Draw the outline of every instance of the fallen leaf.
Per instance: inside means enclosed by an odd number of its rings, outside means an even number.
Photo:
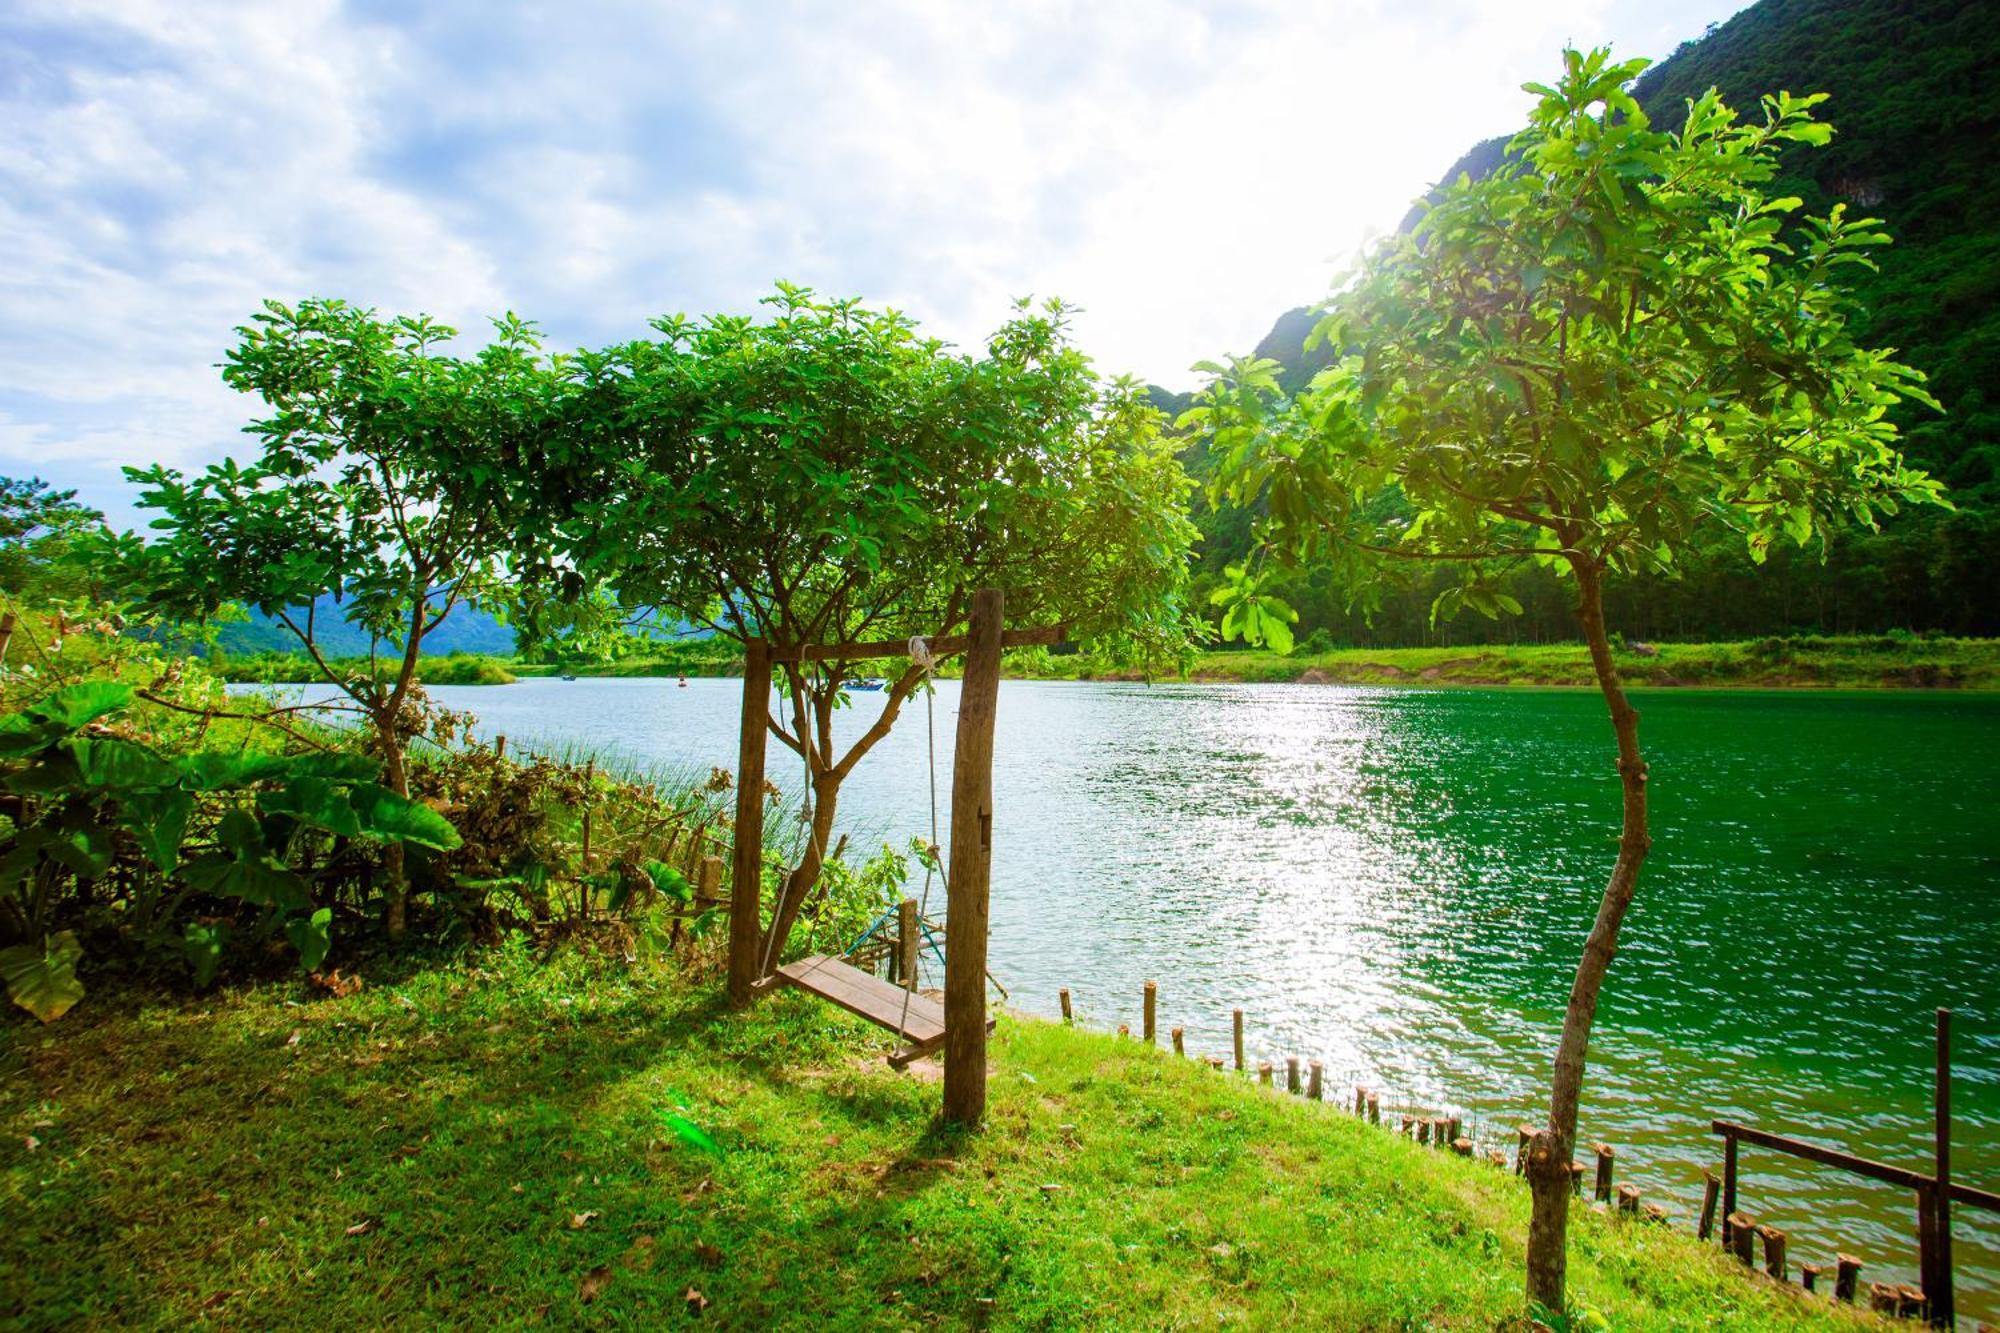
[[[374,1225],[374,1219],[365,1219],[346,1228],[344,1233],[349,1236],[360,1236],[370,1231]]]
[[[650,1270],[655,1260],[656,1242],[652,1236],[641,1236],[636,1238],[623,1256],[621,1262],[627,1268],[636,1272],[645,1272]]]
[[[599,1295],[608,1284],[612,1276],[612,1271],[609,1266],[599,1266],[587,1273],[579,1285],[578,1296],[581,1303],[589,1304]]]
[[[724,1256],[722,1251],[717,1247],[704,1242],[696,1242],[693,1248],[696,1259],[703,1266],[711,1269],[718,1268],[723,1261]]]
[[[691,1313],[698,1314],[705,1310],[710,1302],[700,1291],[690,1286],[685,1291],[684,1298]]]
[[[570,1229],[581,1230],[601,1214],[596,1211],[586,1211],[572,1214],[569,1220]]]

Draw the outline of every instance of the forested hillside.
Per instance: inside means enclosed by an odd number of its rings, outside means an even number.
[[[1822,114],[1837,130],[1831,148],[1796,151],[1772,194],[1797,194],[1815,215],[1844,202],[1851,214],[1883,217],[1896,242],[1856,284],[1866,305],[1865,336],[1925,370],[1948,413],[1911,412],[1904,422],[1909,456],[1948,483],[1957,512],[1931,512],[1891,521],[1880,534],[1850,533],[1829,552],[1780,550],[1761,568],[1752,565],[1736,537],[1722,531],[1678,579],[1631,582],[1612,591],[1614,620],[1627,634],[1649,638],[1736,638],[1769,634],[1937,629],[1958,634],[2000,634],[2000,230],[2000,100],[1987,85],[2000,60],[2000,5],[1955,0],[1763,0],[1649,70],[1634,91],[1658,127],[1676,124],[1688,99],[1715,85],[1730,104],[1751,115],[1764,92],[1829,92]],[[1542,574],[1525,575],[1515,590],[1527,614],[1495,624],[1467,616],[1433,634],[1427,625],[1431,579],[1419,579],[1368,626],[1344,612],[1340,591],[1308,573],[1283,590],[1302,615],[1301,631],[1324,628],[1337,639],[1367,643],[1562,638],[1571,634],[1565,594]],[[1313,320],[1304,308],[1283,314],[1256,351],[1285,363],[1289,383],[1300,384],[1324,361],[1301,350]],[[1245,549],[1249,515],[1203,511],[1204,571],[1211,578]],[[1503,158],[1505,134],[1473,147],[1440,178],[1488,172]],[[1205,461],[1196,449],[1188,460],[1198,475]]]

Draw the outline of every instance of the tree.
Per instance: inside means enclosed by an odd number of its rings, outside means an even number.
[[[70,589],[63,572],[71,548],[103,525],[103,514],[77,501],[75,490],[56,490],[40,478],[18,479],[0,477],[0,591],[32,598],[69,595]]]
[[[263,449],[255,463],[220,462],[192,479],[163,466],[125,471],[146,489],[139,503],[162,513],[151,525],[163,535],[145,550],[145,574],[154,604],[188,616],[208,616],[231,601],[252,605],[288,630],[324,679],[341,691],[374,734],[387,785],[400,797],[409,793],[407,746],[418,730],[416,666],[426,638],[460,605],[507,613],[517,592],[513,573],[547,544],[548,526],[525,501],[561,427],[569,387],[567,360],[542,356],[533,327],[511,315],[495,322],[497,338],[469,359],[444,354],[455,331],[424,316],[386,319],[336,300],[309,300],[293,308],[273,301],[245,328],[223,367],[228,385],[261,398],[271,412],[248,427]],[[344,668],[321,651],[320,630],[335,615],[369,633],[367,670]],[[407,891],[400,846],[391,846],[384,923],[392,938],[404,931]]]
[[[582,359],[588,406],[579,412],[570,466],[550,469],[549,480],[569,502],[567,558],[586,585],[614,584],[624,608],[683,620],[744,644],[761,637],[777,647],[790,726],[774,715],[770,732],[800,760],[812,809],[802,852],[782,883],[756,959],[732,958],[737,990],[780,953],[823,870],[843,782],[891,727],[926,675],[913,663],[890,683],[880,715],[842,748],[833,727],[853,661],[787,661],[787,649],[951,634],[965,625],[973,589],[1000,588],[1015,624],[1067,624],[1075,636],[1114,636],[1135,652],[1169,653],[1181,643],[1189,527],[1182,509],[1189,483],[1158,434],[1161,418],[1132,381],[1103,382],[1069,341],[1065,307],[1022,308],[975,358],[920,335],[909,317],[781,285],[765,319],[657,320],[658,335]]]
[[[1799,200],[1763,195],[1784,146],[1825,144],[1832,131],[1810,114],[1822,97],[1767,96],[1757,117],[1741,118],[1712,92],[1692,102],[1679,133],[1655,133],[1625,87],[1647,62],[1614,63],[1601,51],[1567,53],[1557,86],[1527,85],[1540,101],[1493,175],[1444,188],[1412,235],[1389,238],[1329,302],[1314,333],[1341,353],[1295,401],[1279,392],[1273,362],[1250,359],[1209,367],[1214,380],[1185,419],[1210,433],[1221,456],[1218,490],[1237,504],[1268,500],[1257,562],[1218,593],[1240,631],[1255,639],[1273,614],[1263,585],[1274,565],[1326,559],[1363,604],[1380,589],[1375,574],[1402,561],[1456,570],[1432,614],[1519,612],[1497,580],[1530,562],[1552,567],[1573,583],[1575,611],[1613,727],[1623,802],[1619,849],[1575,975],[1551,1075],[1549,1121],[1531,1147],[1527,1296],[1552,1311],[1563,1308],[1569,1178],[1587,1046],[1599,998],[1650,843],[1638,718],[1614,666],[1604,614],[1605,580],[1670,569],[1712,528],[1738,529],[1757,559],[1783,538],[1805,544],[1912,503],[1942,503],[1940,486],[1903,463],[1888,411],[1904,398],[1935,406],[1916,371],[1853,341],[1845,277],[1887,239],[1873,220],[1798,217]]]

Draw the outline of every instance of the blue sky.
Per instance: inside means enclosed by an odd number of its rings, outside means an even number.
[[[158,460],[189,468],[244,449],[250,405],[219,385],[213,366],[261,299],[329,295],[394,312],[428,311],[470,332],[508,308],[537,320],[560,346],[632,337],[660,312],[748,311],[779,277],[909,310],[947,340],[974,345],[1022,294],[1060,295],[1082,306],[1079,338],[1104,368],[1186,388],[1191,361],[1252,347],[1281,311],[1317,297],[1335,271],[1475,141],[1514,128],[1528,103],[1518,84],[1549,75],[1565,41],[1660,57],[1742,6],[1734,0],[1403,0],[1239,5],[1195,2],[731,4],[239,3],[12,2],[0,21],[0,471],[77,486],[122,525],[137,521],[117,466]]]

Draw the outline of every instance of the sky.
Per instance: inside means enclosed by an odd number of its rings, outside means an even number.
[[[244,3],[8,0],[0,19],[0,472],[76,487],[121,527],[142,523],[119,465],[161,462],[186,469],[253,452],[241,430],[257,406],[221,385],[214,367],[262,300],[332,295],[389,313],[428,312],[474,336],[509,309],[536,321],[560,348],[636,337],[660,313],[749,313],[779,278],[910,312],[939,337],[976,348],[1020,295],[1059,296],[1079,306],[1078,340],[1104,370],[1187,389],[1193,361],[1252,349],[1281,312],[1320,297],[1335,273],[1477,141],[1518,128],[1531,101],[1519,84],[1552,76],[1565,43],[1659,58],[1741,7],[1740,0],[1337,0],[1229,4],[1174,0],[524,4],[485,0]]]

